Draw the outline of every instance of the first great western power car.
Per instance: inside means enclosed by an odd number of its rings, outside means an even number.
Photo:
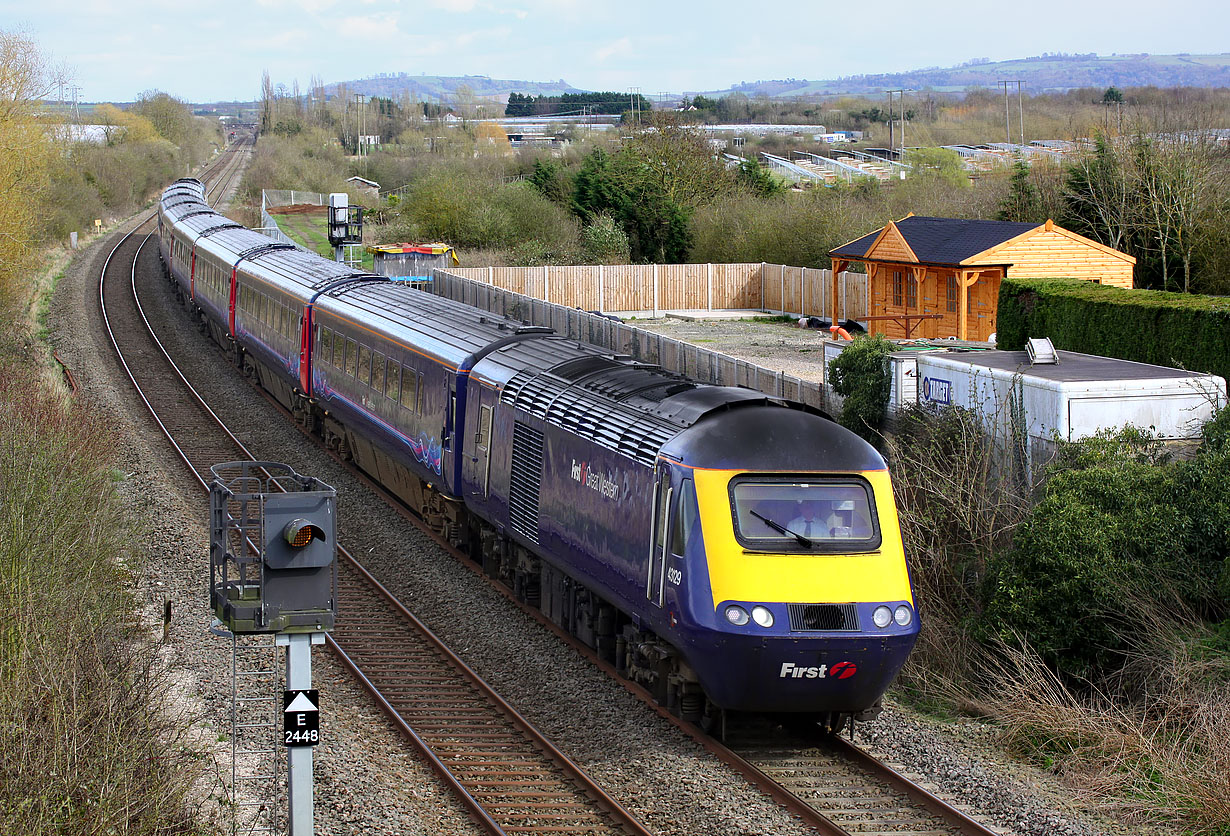
[[[707,385],[375,275],[364,274],[245,229],[208,208],[200,182],[186,178],[166,189],[159,206],[159,249],[183,302],[231,359],[331,447],[352,459],[514,590],[685,717],[710,723],[725,710],[809,715],[834,728],[850,717],[871,717],[916,639],[919,626],[890,480],[883,460],[867,443],[819,413],[748,389]]]

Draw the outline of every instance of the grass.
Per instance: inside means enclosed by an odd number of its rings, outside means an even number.
[[[295,242],[330,260],[334,259],[334,248],[328,241],[327,216],[323,213],[293,213],[291,214],[278,214],[273,216],[280,229]],[[370,272],[374,270],[374,256],[363,249],[362,254],[361,270]]]

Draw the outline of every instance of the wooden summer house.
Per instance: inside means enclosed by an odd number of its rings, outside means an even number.
[[[868,276],[869,306],[869,331],[893,338],[953,338],[986,341],[996,330],[996,310],[1000,283],[1003,278],[1077,278],[1132,289],[1134,258],[1046,221],[1041,224],[909,216],[832,250],[834,321],[838,320],[836,276],[853,262],[863,262]]]

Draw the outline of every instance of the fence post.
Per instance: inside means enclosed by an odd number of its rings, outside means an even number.
[[[543,265],[543,281],[544,285],[543,290],[543,301],[550,303],[549,284],[549,265]]]
[[[488,285],[494,285],[493,274],[494,269],[492,265],[487,268],[488,276]]]
[[[779,277],[780,295],[779,302],[782,314],[785,314],[785,304],[784,287],[785,283],[784,279],[785,271],[785,265],[781,264],[779,267]]]
[[[713,263],[707,263],[707,310],[712,313],[713,307],[712,303],[713,277]]]
[[[801,267],[800,290],[800,317],[807,317],[806,308],[806,267]]]
[[[766,310],[765,279],[766,263],[762,261],[760,265],[760,284],[761,296],[757,307],[762,310]]]
[[[656,319],[659,315],[659,292],[658,283],[659,277],[658,264],[655,262],[652,266],[653,296],[653,318]]]
[[[605,313],[604,300],[604,280],[603,265],[599,264],[598,267],[598,309],[599,313]]]

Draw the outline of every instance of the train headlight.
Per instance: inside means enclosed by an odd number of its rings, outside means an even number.
[[[893,621],[893,614],[889,607],[882,605],[875,608],[872,615],[873,623],[879,628],[885,628]]]
[[[773,626],[774,620],[772,612],[767,608],[763,606],[754,606],[751,611],[752,619],[760,626],[766,628]]]
[[[894,614],[894,621],[901,627],[908,627],[912,621],[912,610],[906,605],[903,604],[896,607]]]
[[[736,626],[742,626],[748,623],[749,619],[749,613],[743,608],[736,605],[731,605],[726,608],[725,613],[727,620],[732,624]]]

